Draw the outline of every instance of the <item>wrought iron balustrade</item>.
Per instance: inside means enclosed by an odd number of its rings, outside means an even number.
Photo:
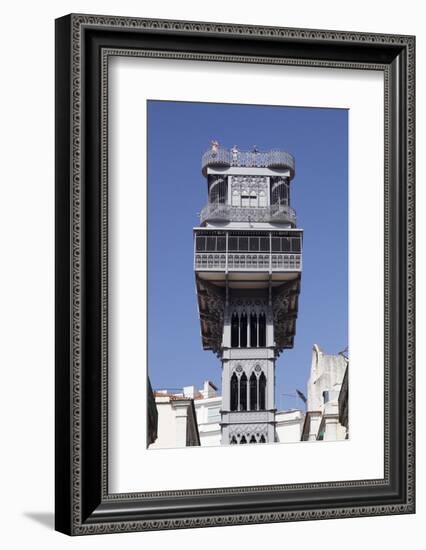
[[[245,167],[280,169],[289,169],[291,174],[291,178],[294,178],[295,168],[295,163],[294,158],[289,152],[274,150],[265,152],[255,151],[244,151],[230,150],[222,148],[214,149],[212,148],[204,153],[202,159],[202,171],[205,176],[209,167],[214,168]]]
[[[301,254],[285,253],[237,253],[233,252],[223,253],[195,252],[195,270],[200,271],[292,271],[301,271],[302,267],[302,258]]]
[[[237,222],[241,222],[245,221],[252,222],[257,222],[288,223],[296,227],[296,213],[294,209],[286,205],[274,205],[267,207],[244,207],[232,206],[220,203],[208,203],[202,210],[200,214],[200,222],[203,223],[208,221]]]

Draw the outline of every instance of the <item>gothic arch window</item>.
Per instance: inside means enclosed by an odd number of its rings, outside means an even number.
[[[250,193],[250,197],[249,206],[252,207],[257,207],[257,196],[255,191],[253,191]]]
[[[247,441],[245,436],[243,435],[240,440],[240,444],[247,444]]]
[[[227,189],[227,185],[226,178],[220,177],[216,177],[211,183],[210,187],[209,192],[210,203],[222,203],[222,204],[226,202]]]
[[[230,444],[237,444],[237,440],[236,440],[235,436],[232,436],[231,441],[230,439]]]
[[[257,406],[258,402],[257,397],[257,378],[253,371],[250,377],[250,410],[257,410]]]
[[[239,320],[238,315],[235,311],[232,315],[231,320],[231,347],[238,347],[239,345]]]
[[[259,443],[266,443],[266,441],[264,435],[261,435],[260,440],[259,438]]]
[[[240,319],[240,347],[247,347],[247,315],[245,312],[241,314]]]
[[[264,313],[259,314],[259,341],[258,343],[259,347],[265,347],[266,345],[266,317]]]
[[[250,316],[250,347],[257,347],[258,344],[257,339],[257,317],[256,313],[252,312]]]
[[[230,410],[233,411],[237,411],[238,409],[238,379],[236,374],[234,373],[231,378],[230,385]]]
[[[256,443],[256,439],[254,435],[252,435],[249,442],[250,444],[255,443]]]
[[[259,378],[259,409],[261,410],[265,410],[266,408],[266,378],[264,373],[262,372]]]
[[[260,191],[259,196],[259,207],[266,207],[266,195],[264,191]]]
[[[247,409],[247,377],[245,373],[243,373],[240,379],[240,410],[242,411],[246,411]]]

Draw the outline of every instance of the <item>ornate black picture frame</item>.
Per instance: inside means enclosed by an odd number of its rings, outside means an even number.
[[[415,38],[408,36],[146,19],[72,14],[56,20],[56,530],[75,535],[227,525],[414,513],[414,270]],[[113,55],[273,64],[383,71],[385,86],[384,108],[385,130],[384,156],[385,266],[385,311],[384,322],[385,346],[384,479],[304,484],[221,488],[146,493],[112,494],[108,493],[107,444],[108,363],[107,348],[107,239],[108,217],[107,125],[108,121],[107,81],[108,58]]]

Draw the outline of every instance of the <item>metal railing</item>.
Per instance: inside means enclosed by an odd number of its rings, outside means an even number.
[[[302,271],[302,254],[284,253],[237,253],[229,252],[228,254],[224,253],[195,253],[194,266],[196,271],[293,271]]]
[[[200,214],[200,222],[203,223],[207,221],[218,221],[229,222],[234,221],[265,222],[288,223],[296,227],[296,213],[294,209],[289,206],[283,205],[274,205],[267,207],[240,207],[217,203],[208,203],[202,210]]]
[[[262,167],[274,169],[289,169],[291,174],[291,178],[294,178],[295,168],[295,161],[293,156],[289,153],[285,151],[272,150],[267,152],[253,151],[240,151],[221,148],[214,149],[212,148],[205,152],[202,157],[202,171],[205,176],[209,167],[257,167]]]

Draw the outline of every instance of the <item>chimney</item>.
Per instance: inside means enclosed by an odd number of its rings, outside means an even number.
[[[194,399],[196,390],[194,385],[190,386],[187,386],[183,388],[183,393],[185,397],[189,398]]]
[[[204,382],[203,391],[202,391],[204,398],[209,398],[218,396],[217,395],[217,388],[211,381],[207,380],[205,381]]]

